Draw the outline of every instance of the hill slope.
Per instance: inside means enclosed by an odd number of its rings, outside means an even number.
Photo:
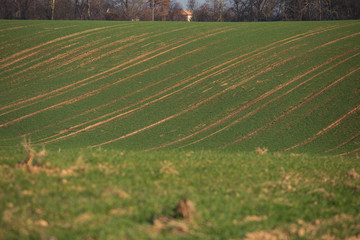
[[[290,151],[341,154],[355,153],[359,151],[360,119],[360,45],[360,21],[247,23],[106,22],[72,21],[0,21],[0,47],[1,51],[0,70],[0,145],[4,148],[16,145],[24,138],[30,138],[32,143],[57,148],[96,146],[144,150],[170,148],[253,150],[257,147],[265,147],[272,151]]]

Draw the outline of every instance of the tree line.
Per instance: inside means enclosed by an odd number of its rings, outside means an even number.
[[[196,0],[189,0],[188,5],[189,9],[194,12],[193,20],[200,21],[298,21],[321,20],[335,20],[360,19],[360,0],[226,0],[209,0],[204,4],[197,8]]]
[[[182,8],[181,4],[175,0],[0,0],[0,19],[42,19],[73,20],[134,20],[149,21],[153,20],[162,21],[175,21],[184,20],[181,10]],[[201,3],[196,0],[188,0],[186,6],[189,11],[193,13],[192,21],[288,21],[329,20],[360,19],[360,0],[207,0]]]

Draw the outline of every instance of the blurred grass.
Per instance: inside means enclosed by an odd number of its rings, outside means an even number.
[[[26,155],[23,151],[1,151],[0,179],[0,239],[210,239],[252,239],[268,237],[291,239],[344,239],[354,236],[359,236],[360,212],[358,204],[360,200],[360,166],[358,158],[297,154],[267,153],[261,156],[255,152],[245,153],[232,153],[212,151],[161,151],[145,152],[96,149],[90,150],[72,150],[48,151],[38,166],[33,166],[29,169],[18,163],[24,162]],[[176,204],[183,196],[195,203],[196,214],[194,223],[188,223],[189,231],[175,234],[169,229],[159,232],[154,230],[154,219],[164,216],[173,216]]]

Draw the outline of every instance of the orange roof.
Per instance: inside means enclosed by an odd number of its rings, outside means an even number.
[[[188,11],[182,9],[181,12],[182,15],[192,15],[192,13]]]

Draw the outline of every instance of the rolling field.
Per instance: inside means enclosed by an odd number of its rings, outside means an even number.
[[[17,145],[25,138],[31,139],[32,143],[54,149],[72,147],[103,147],[139,150],[186,148],[191,149],[225,149],[239,151],[252,151],[257,147],[265,147],[272,151],[287,151],[338,154],[344,155],[359,152],[360,68],[360,21],[322,22],[232,23],[153,23],[147,22],[1,21],[0,100],[0,144],[2,148]]]
[[[360,161],[360,21],[243,23],[53,21],[10,21],[0,20],[0,239],[82,240],[109,239],[180,239],[285,240],[292,239],[353,240],[360,239]]]

